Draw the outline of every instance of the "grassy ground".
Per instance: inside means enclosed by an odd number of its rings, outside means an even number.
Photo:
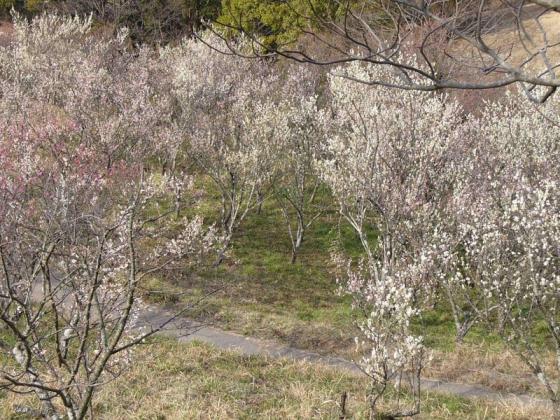
[[[238,331],[248,335],[279,339],[291,344],[327,353],[346,352],[353,342],[352,315],[349,299],[338,295],[336,283],[332,275],[329,251],[334,240],[340,238],[351,253],[359,252],[353,233],[349,228],[338,229],[338,216],[335,211],[327,211],[309,230],[296,264],[290,264],[290,244],[284,220],[273,202],[269,201],[264,204],[261,214],[251,213],[236,233],[229,252],[230,257],[221,266],[179,276],[175,273],[165,279],[152,279],[144,286],[151,291],[150,300],[165,303],[173,303],[190,301],[215,290],[220,290],[207,299],[196,315],[201,320],[216,322],[221,327]],[[215,196],[203,201],[202,206],[191,211],[205,214],[209,223],[217,219],[219,202]]]
[[[337,294],[338,287],[333,274],[333,265],[329,255],[335,241],[343,246],[348,254],[356,256],[360,253],[359,242],[351,229],[341,222],[335,209],[326,210],[309,230],[296,264],[290,264],[290,244],[284,220],[271,199],[264,206],[260,214],[250,214],[234,237],[228,260],[217,269],[209,267],[194,273],[174,273],[166,278],[153,278],[145,284],[147,298],[153,302],[181,305],[212,293],[192,314],[197,319],[247,335],[273,339],[301,348],[353,358],[353,340],[356,333],[350,300]],[[524,392],[540,395],[543,389],[516,356],[506,350],[496,336],[481,328],[474,328],[460,347],[454,343],[454,325],[449,311],[442,307],[435,307],[416,327],[435,354],[434,361],[426,373],[428,376],[460,382],[477,383],[508,392]],[[204,214],[211,223],[218,217],[219,203],[216,195],[205,196],[199,207],[187,210]],[[323,197],[325,204],[330,200]]]
[[[159,339],[154,343],[147,345],[138,350],[134,364],[128,373],[104,387],[95,400],[95,411],[97,419],[229,419],[270,419],[287,418],[292,419],[315,418],[334,419],[340,416],[340,398],[343,392],[348,394],[346,418],[367,419],[368,410],[365,391],[368,387],[364,378],[304,363],[243,356],[233,352],[218,351],[209,346],[198,343],[183,344],[167,339]],[[548,412],[532,407],[524,408],[424,393],[421,419],[547,419]],[[37,407],[36,401],[28,395],[7,395],[0,392],[0,419],[25,419],[26,417],[15,413],[16,406]],[[394,402],[394,395],[382,401],[382,405],[386,410]]]

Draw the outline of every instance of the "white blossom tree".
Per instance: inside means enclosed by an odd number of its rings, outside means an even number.
[[[224,234],[224,251],[228,246],[235,231],[251,210],[259,204],[270,187],[270,180],[274,173],[273,164],[275,157],[268,151],[275,149],[273,142],[285,135],[287,128],[286,121],[275,111],[274,88],[277,84],[277,76],[263,63],[248,62],[236,57],[227,56],[208,49],[202,42],[190,40],[176,48],[166,51],[170,66],[175,69],[174,78],[174,92],[180,109],[179,126],[188,143],[188,153],[202,172],[210,178],[220,194],[222,206],[220,224]],[[224,257],[222,252],[218,262]]]
[[[356,271],[348,264],[348,292],[354,296],[355,305],[364,309],[365,320],[361,326],[365,340],[361,343],[370,347],[370,352],[363,360],[364,368],[375,384],[371,411],[391,380],[406,373],[411,375],[415,382],[412,389],[418,391],[420,374],[425,362],[426,354],[422,345],[422,339],[411,332],[410,323],[420,312],[431,293],[436,281],[430,276],[433,262],[425,247],[430,231],[438,221],[438,212],[451,192],[453,180],[453,147],[457,144],[456,127],[461,123],[461,112],[457,105],[443,97],[425,95],[408,91],[392,91],[381,87],[365,90],[347,78],[330,77],[333,113],[323,157],[318,163],[322,177],[329,187],[340,207],[340,213],[355,230],[364,250],[365,258]],[[354,63],[342,68],[343,73],[352,77],[366,77],[380,69]],[[400,413],[414,414],[420,408],[418,404],[412,409]]]
[[[544,386],[553,405],[555,418],[560,418],[560,387],[556,378],[560,372],[559,305],[560,290],[558,256],[560,247],[559,222],[560,198],[558,188],[560,156],[558,146],[559,126],[557,120],[558,99],[554,98],[539,112],[517,92],[512,92],[500,103],[488,105],[476,131],[479,143],[469,156],[465,156],[465,170],[470,176],[455,194],[455,209],[461,246],[461,270],[450,274],[462,281],[467,280],[483,291],[489,310],[485,312],[485,319],[490,327],[501,334],[506,344],[518,354]],[[543,340],[554,349],[556,364],[552,367],[545,363],[546,352],[541,348]],[[539,325],[545,326],[546,334],[544,338],[535,332]]]
[[[325,135],[324,129],[326,125],[324,121],[327,117],[327,111],[320,109],[317,88],[312,75],[300,69],[292,68],[288,73],[287,81],[281,90],[282,98],[275,110],[286,122],[288,126],[285,135],[274,143],[279,147],[274,152],[276,156],[275,165],[278,174],[272,186],[276,200],[285,219],[291,246],[291,264],[295,263],[298,252],[304,240],[306,232],[314,221],[321,215],[322,210],[315,202],[316,195],[321,183],[314,163]]]

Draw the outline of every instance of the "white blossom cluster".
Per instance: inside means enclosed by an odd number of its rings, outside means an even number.
[[[558,146],[560,127],[558,123],[558,101],[555,97],[545,106],[538,108],[520,98],[520,94],[509,93],[501,103],[489,104],[481,118],[473,123],[474,130],[470,135],[481,140],[466,159],[460,176],[463,180],[455,192],[452,215],[455,219],[456,233],[460,246],[453,256],[456,270],[449,278],[460,283],[466,283],[481,296],[478,301],[484,303],[474,310],[482,310],[486,321],[495,327],[544,385],[552,401],[558,400],[558,390],[551,379],[557,374],[546,370],[541,350],[535,340],[535,328],[539,325],[546,326],[549,338],[557,350],[559,345],[560,259],[560,215],[560,156]],[[559,363],[554,369],[560,371]]]

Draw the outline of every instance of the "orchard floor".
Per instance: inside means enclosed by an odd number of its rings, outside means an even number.
[[[209,267],[196,272],[174,273],[165,278],[152,278],[144,286],[144,297],[151,302],[179,308],[202,299],[188,315],[195,320],[244,335],[273,340],[281,344],[326,355],[354,359],[354,338],[357,334],[350,300],[338,294],[330,251],[336,245],[352,256],[360,256],[360,246],[352,230],[341,223],[336,209],[325,208],[324,212],[310,228],[296,263],[290,264],[290,244],[285,221],[273,201],[268,200],[259,215],[256,211],[250,213],[235,236],[227,260],[218,268]],[[496,336],[481,328],[472,329],[461,346],[455,343],[453,320],[445,307],[437,307],[424,316],[421,323],[415,326],[433,352],[433,360],[425,373],[425,377],[454,382],[480,385],[497,391],[531,395],[541,399],[544,395],[542,387],[516,355],[507,350]],[[219,204],[216,196],[206,196],[197,208],[191,208],[189,212],[204,214],[209,222],[216,221]]]
[[[181,343],[172,339],[158,338],[137,350],[134,364],[123,376],[105,386],[95,399],[94,411],[98,419],[265,419],[338,418],[341,414],[340,402],[342,393],[347,393],[346,418],[367,419],[368,409],[365,393],[367,383],[364,378],[319,365],[282,359],[271,359],[260,356],[248,356],[230,351],[218,350],[201,342]],[[550,414],[540,406],[516,405],[469,399],[424,392],[421,419],[545,419]],[[35,399],[28,395],[9,395],[0,392],[0,419],[26,419],[32,417],[16,413],[21,407],[38,408]],[[397,396],[389,394],[381,403],[382,409],[390,409]],[[400,395],[401,401],[406,400],[407,395]]]
[[[354,317],[349,300],[338,295],[329,252],[335,242],[350,255],[359,256],[359,247],[351,230],[340,224],[335,210],[326,211],[309,232],[297,263],[289,264],[289,243],[282,217],[274,207],[266,205],[260,214],[251,213],[235,237],[227,260],[218,268],[207,267],[196,272],[170,273],[168,277],[154,278],[142,285],[144,298],[172,310],[197,302],[185,317],[242,335],[271,339],[277,349],[283,346],[326,355],[353,359]],[[116,419],[253,418],[337,418],[340,414],[340,399],[343,392],[348,393],[347,418],[367,418],[367,379],[344,366],[297,360],[289,354],[255,351],[253,355],[221,349],[197,342],[186,343],[159,337],[147,346],[140,348],[130,371],[102,389],[95,401],[96,418]],[[501,393],[525,394],[542,400],[542,390],[520,361],[503,347],[497,337],[480,329],[472,330],[463,345],[455,346],[452,321],[444,307],[435,307],[415,328],[424,336],[435,357],[423,376],[449,382],[434,393],[435,382],[425,382],[421,419],[545,419],[550,417],[545,404],[525,400],[520,405],[515,398],[499,399],[495,393],[482,391],[482,386]],[[0,390],[0,419],[33,418],[18,413],[18,407],[37,407],[35,399],[29,395],[13,395]],[[215,202],[204,200],[206,207],[190,209],[204,214],[212,221]],[[383,408],[389,409],[397,396],[389,395],[383,402]],[[454,390],[444,388],[454,383],[476,384],[471,388],[459,386]],[[324,362],[313,355],[304,355],[305,360]],[[235,344],[222,343],[219,347],[236,348]],[[271,358],[284,355],[289,358]]]

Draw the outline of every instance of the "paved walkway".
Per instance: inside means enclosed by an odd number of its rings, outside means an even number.
[[[273,341],[253,338],[207,326],[200,325],[186,319],[181,319],[170,323],[163,334],[176,337],[182,342],[201,341],[212,345],[220,349],[237,351],[246,355],[262,355],[275,358],[284,358],[321,364],[357,374],[362,374],[355,364],[343,358],[327,356],[283,345]],[[435,392],[450,394],[467,398],[481,398],[498,402],[537,405],[549,405],[548,401],[534,398],[528,395],[523,395],[498,392],[481,386],[448,382],[430,379],[422,379],[422,389]],[[140,316],[139,325],[146,327],[157,327],[170,318],[170,313],[155,307],[153,307]]]

